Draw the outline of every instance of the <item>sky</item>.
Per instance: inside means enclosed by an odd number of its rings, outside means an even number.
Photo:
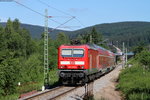
[[[52,18],[49,18],[48,25],[48,27],[56,28],[57,27],[61,24],[67,22],[66,24],[59,27],[59,29],[68,30],[75,30],[86,27],[92,26],[97,24],[108,23],[118,22],[129,21],[143,21],[150,22],[150,0],[14,0],[17,2],[15,2],[11,0],[0,0],[0,22],[6,22],[8,18],[12,18],[10,19],[13,20],[17,17],[21,23],[44,26],[45,24],[45,17],[41,15],[45,15],[45,9],[48,9],[48,16],[52,16]],[[8,2],[8,1],[12,1],[13,2]],[[71,17],[74,16],[75,18]]]

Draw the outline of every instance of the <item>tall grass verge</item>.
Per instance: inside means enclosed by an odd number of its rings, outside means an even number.
[[[148,70],[144,69],[143,68],[140,64],[136,64],[134,65],[130,68],[127,68],[122,71],[119,77],[119,84],[117,86],[118,89],[122,91],[124,95],[127,100],[150,100],[150,72]]]

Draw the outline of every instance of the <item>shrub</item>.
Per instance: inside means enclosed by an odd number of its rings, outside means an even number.
[[[139,62],[145,66],[146,68],[150,69],[150,52],[145,50],[143,51],[138,55],[136,56],[140,56],[138,58]]]

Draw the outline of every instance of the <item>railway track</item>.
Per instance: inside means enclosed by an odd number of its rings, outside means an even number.
[[[74,86],[75,87],[67,86],[62,86],[58,87],[48,90],[42,91],[30,96],[23,98],[18,99],[21,100],[58,100],[56,99],[61,100],[61,97],[65,96],[66,94],[71,92],[79,88],[82,88],[84,91],[83,95],[80,97],[79,96],[80,99],[87,95],[86,93],[90,93],[94,90],[89,89],[91,90],[86,90],[87,87],[88,89],[90,85],[91,88],[91,83],[93,88],[93,82],[94,81],[90,82],[83,86],[76,86],[78,87]]]
[[[46,90],[41,92],[39,92],[31,96],[30,96],[23,98],[18,99],[20,100],[56,100],[56,99],[61,97],[62,96],[63,96],[69,92],[70,92],[76,89],[77,88],[79,87],[73,87],[59,86],[61,87],[57,87],[55,88],[50,90]]]
[[[86,89],[85,86],[86,85],[83,86],[79,86],[75,87],[74,85],[74,87],[68,86],[69,87],[65,86],[62,86],[58,87],[48,90],[42,91],[30,96],[23,98],[18,99],[20,100],[55,100],[60,99],[58,100],[62,99],[60,98],[63,97],[68,93],[72,92],[77,89],[80,88],[82,88],[82,90]],[[93,82],[89,82],[87,85],[88,85],[89,90],[84,91],[83,95],[81,95],[83,96],[79,98],[82,98],[87,95],[86,92],[92,92],[93,90]]]

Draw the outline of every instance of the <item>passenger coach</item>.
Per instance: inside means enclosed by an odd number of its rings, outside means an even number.
[[[93,44],[94,45],[61,45],[58,49],[58,62],[59,76],[59,80],[64,84],[82,84],[86,82],[94,80],[96,78],[101,77],[99,76],[111,70],[115,67],[115,57],[114,53],[103,48]]]

